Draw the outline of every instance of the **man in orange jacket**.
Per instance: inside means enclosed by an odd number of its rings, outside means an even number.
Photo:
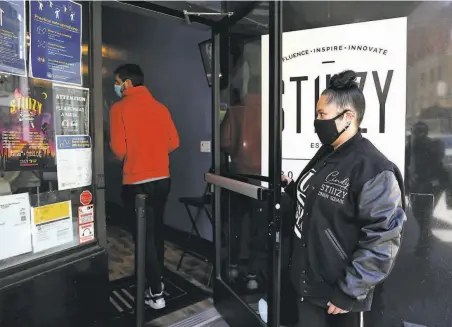
[[[146,276],[147,282],[146,303],[154,309],[162,309],[166,305],[163,296],[162,272],[164,261],[164,246],[163,227],[164,211],[171,185],[169,166],[169,153],[173,151],[179,147],[179,137],[168,109],[154,98],[144,84],[144,75],[140,67],[134,64],[129,64],[118,67],[115,72],[116,80],[114,87],[117,95],[122,99],[112,106],[110,116],[110,146],[116,157],[123,162],[123,193],[125,205],[131,225],[135,226],[134,202],[136,194],[147,194],[146,213]],[[136,226],[132,230],[136,244]]]

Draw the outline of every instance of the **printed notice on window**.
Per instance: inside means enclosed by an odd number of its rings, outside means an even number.
[[[30,33],[31,37],[30,44],[30,59],[29,63],[30,67],[30,74],[35,78],[70,84],[82,85],[82,5],[72,1],[47,1],[39,0],[29,2],[29,7]]]
[[[0,72],[7,74],[11,74],[21,76],[26,76],[26,29],[25,0],[19,0],[15,1],[9,0],[0,1]]]
[[[61,85],[53,84],[52,88],[53,92],[54,117],[55,121],[55,131],[56,135],[85,135],[89,134],[89,89],[74,86],[66,87]]]
[[[72,136],[67,135],[63,136],[56,136],[57,150],[57,165],[58,187],[59,191],[89,186],[92,182],[92,157],[91,140],[90,136],[84,135],[76,135]]]
[[[58,203],[32,208],[32,219],[33,251],[36,253],[72,242],[74,238],[73,231],[71,201],[67,201]]]
[[[17,194],[0,196],[0,260],[2,260],[19,255],[27,253],[32,251],[30,213],[30,203],[28,193],[23,193],[21,194]]]

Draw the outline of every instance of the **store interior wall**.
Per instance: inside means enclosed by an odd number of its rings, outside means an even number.
[[[113,73],[116,67],[125,63],[135,63],[140,65],[145,75],[145,84],[157,100],[167,106],[178,130],[180,138],[180,148],[170,155],[170,169],[172,181],[172,188],[166,208],[165,224],[178,230],[190,231],[191,225],[184,206],[178,202],[179,197],[201,196],[205,189],[204,173],[208,171],[211,165],[211,154],[200,152],[200,141],[211,141],[211,90],[207,82],[198,46],[199,43],[210,38],[212,32],[205,26],[187,25],[185,21],[170,18],[147,11],[134,9],[130,6],[119,4],[103,5],[102,20],[104,94],[105,174],[107,207],[112,204],[122,206],[121,193],[121,163],[115,159],[109,147],[109,111],[112,104],[118,100],[113,89],[114,78]],[[212,241],[212,228],[205,214],[200,212],[198,227],[202,237]],[[143,139],[143,147],[147,143]]]

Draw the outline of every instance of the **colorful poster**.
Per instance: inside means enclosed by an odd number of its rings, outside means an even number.
[[[23,193],[21,194],[17,194],[0,196],[0,260],[2,260],[19,255],[27,253],[32,251],[31,233],[30,204],[28,193]]]
[[[67,87],[59,85],[53,85],[53,100],[55,111],[55,123],[56,135],[89,135],[89,89],[77,87]]]
[[[74,238],[73,227],[71,201],[63,202],[32,208],[32,229],[33,249],[34,253],[40,252],[52,248],[60,246],[73,241]]]
[[[25,0],[19,1],[15,1],[5,0],[0,2],[0,73],[11,74],[21,76],[26,76],[26,29]]]
[[[30,71],[32,77],[41,79],[70,84],[82,85],[82,5],[71,1],[51,1],[38,0],[36,1],[30,1]]]
[[[78,188],[91,185],[92,183],[92,149],[90,136],[84,135],[62,136],[56,135],[57,151],[56,155],[57,163],[58,189],[63,190]]]
[[[0,135],[1,139],[0,148],[0,162],[5,164],[3,168],[7,171],[32,170],[41,169],[51,170],[55,169],[55,145],[54,136],[51,98],[45,89],[37,88],[29,95],[22,94],[16,89],[8,107],[0,106]]]
[[[359,86],[363,91],[366,101],[366,112],[362,124],[363,136],[369,139],[376,147],[399,167],[403,175],[405,155],[406,78],[407,52],[407,18],[402,18],[359,23],[283,33],[283,56],[282,61],[283,99],[282,103],[284,122],[282,136],[282,172],[297,178],[301,171],[321,146],[314,129],[317,101],[321,93],[326,87],[331,76],[345,70],[350,69],[357,72]],[[269,36],[262,36],[262,175],[268,175],[269,123],[268,87],[269,83]]]

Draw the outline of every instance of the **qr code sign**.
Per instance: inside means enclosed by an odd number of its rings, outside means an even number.
[[[80,225],[82,225],[93,222],[94,220],[94,205],[90,204],[92,205],[80,206],[78,209],[79,226]]]

